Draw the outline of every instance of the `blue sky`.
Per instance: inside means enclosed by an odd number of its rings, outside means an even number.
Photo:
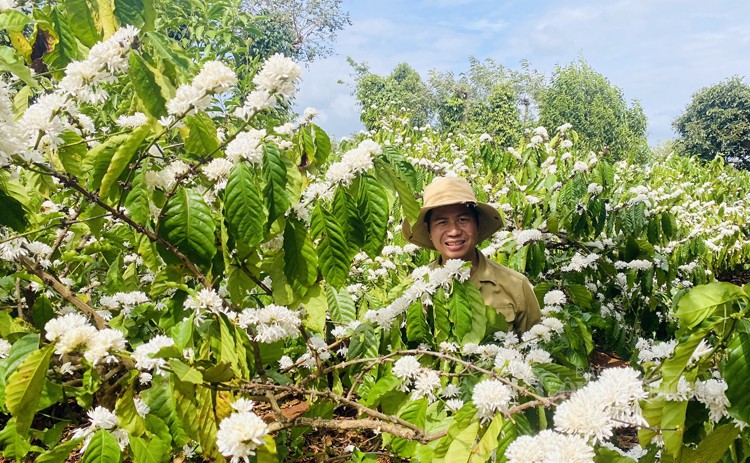
[[[557,65],[565,66],[581,57],[623,91],[626,100],[640,100],[648,119],[648,138],[652,145],[675,137],[670,123],[685,110],[694,92],[735,75],[744,76],[746,83],[750,83],[750,0],[602,0],[568,1],[527,0],[493,1],[456,0],[367,1],[343,0],[342,7],[350,12],[352,24],[338,34],[335,55],[315,62],[305,69],[296,105],[299,111],[309,106],[319,109],[318,124],[331,135],[340,138],[362,129],[355,100],[351,94],[353,81],[346,57],[368,64],[372,72],[386,76],[400,62],[410,63],[426,80],[429,70],[452,71],[457,75],[468,70],[470,55],[482,60],[490,58],[508,68],[519,69],[522,59],[548,78]]]

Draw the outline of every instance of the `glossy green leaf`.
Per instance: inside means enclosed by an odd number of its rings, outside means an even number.
[[[317,271],[318,259],[307,231],[307,226],[298,220],[293,218],[287,219],[284,231],[284,240],[283,244],[284,254],[284,272],[287,279],[292,285],[297,294],[303,294],[316,280],[318,275]]]
[[[372,258],[379,256],[385,242],[388,219],[390,214],[388,202],[385,191],[375,178],[367,175],[360,177],[358,197],[358,205],[360,213],[365,224],[365,240],[362,250]]]
[[[432,337],[426,317],[425,311],[421,302],[415,302],[408,307],[406,313],[406,332],[407,340],[411,342],[429,342]]]
[[[375,406],[385,394],[397,388],[401,384],[401,380],[394,375],[389,375],[381,378],[363,395],[362,400],[363,404],[367,406]]]
[[[120,176],[128,167],[146,138],[151,132],[150,126],[140,126],[133,131],[123,143],[118,146],[102,179],[99,191],[99,196],[104,198],[108,196],[112,187]]]
[[[731,404],[729,410],[730,414],[743,421],[750,420],[750,395],[747,388],[750,383],[750,333],[746,331],[740,331],[738,330],[730,340],[727,347],[727,357],[726,361],[722,363],[721,367],[722,376],[727,384],[726,395]]]
[[[28,85],[36,87],[37,85],[32,76],[30,69],[26,66],[24,61],[12,47],[4,46],[0,46],[0,71],[8,72],[19,78]]]
[[[131,24],[137,27],[144,32],[153,29],[155,14],[153,0],[114,0],[114,14],[121,25]]]
[[[217,250],[215,242],[215,224],[211,214],[211,210],[197,191],[186,188],[179,188],[166,205],[162,215],[162,219],[159,229],[159,236],[171,243],[195,262],[206,267],[210,265],[211,261]]]
[[[138,463],[163,463],[169,461],[170,451],[170,447],[169,442],[165,442],[154,436],[148,439],[131,435],[129,439],[129,444],[134,456],[134,461]]]
[[[155,75],[159,71],[151,67],[144,58],[137,53],[130,53],[129,60],[129,67],[128,72],[136,94],[141,101],[149,116],[158,119],[167,115],[165,107],[166,103],[166,99],[162,94],[160,86]]]
[[[152,386],[143,393],[143,397],[150,409],[150,413],[160,418],[168,426],[175,445],[179,448],[190,440],[182,424],[177,411],[177,399],[173,392],[167,377],[158,376],[153,379]]]
[[[130,384],[116,401],[115,410],[118,421],[118,426],[126,430],[131,437],[145,434],[145,422],[138,412],[134,401],[133,380]]]
[[[257,247],[262,241],[264,237],[264,223],[265,217],[263,209],[263,201],[258,183],[258,179],[254,169],[247,162],[239,162],[232,169],[228,178],[224,202],[224,213],[227,221],[229,234],[239,243],[250,249]]]
[[[280,158],[285,155],[279,151],[278,147],[270,143],[264,145],[263,150],[262,173],[265,184],[263,191],[268,212],[268,221],[266,227],[266,231],[270,230],[271,226],[278,218],[283,216],[291,205],[289,195],[286,190],[287,180],[287,170],[285,162]]]
[[[99,190],[104,176],[108,170],[112,159],[119,147],[129,139],[130,135],[126,133],[111,136],[104,142],[89,150],[83,161],[82,166],[84,172],[89,172],[87,185],[90,190]]]
[[[345,324],[355,320],[356,318],[356,309],[355,304],[345,287],[338,290],[330,286],[329,285],[326,289],[327,300],[331,319],[334,323]]]
[[[77,39],[86,46],[90,48],[98,42],[101,38],[93,17],[93,13],[87,0],[65,0],[64,5],[70,27]]]
[[[0,448],[2,449],[4,457],[12,459],[15,461],[22,461],[31,448],[31,443],[27,437],[17,431],[15,418],[12,418],[5,423],[5,427],[0,432]]]
[[[347,354],[347,359],[364,358],[376,358],[378,354],[378,349],[379,343],[372,326],[369,324],[360,324],[355,330],[351,337],[349,347]]]
[[[22,231],[27,227],[28,223],[26,211],[22,203],[7,193],[0,184],[0,204],[3,204],[3,214],[0,214],[0,226],[6,226],[11,228],[16,231]]]
[[[169,359],[168,363],[173,372],[181,381],[196,384],[203,384],[203,377],[200,372],[181,361],[177,359]]]
[[[81,460],[81,463],[115,463],[120,461],[121,455],[120,447],[115,437],[105,430],[99,430],[92,437]]]
[[[54,351],[54,345],[48,345],[29,354],[13,373],[8,377],[5,390],[6,405],[9,411],[16,419],[16,428],[18,433],[25,436],[28,432],[39,402],[51,356]]]
[[[341,229],[334,216],[318,203],[313,211],[311,223],[311,230],[313,235],[318,241],[317,252],[321,273],[328,283],[335,288],[339,288],[343,286],[349,273],[350,264],[347,241]]]
[[[191,63],[182,50],[180,50],[178,46],[174,45],[172,40],[166,36],[158,32],[150,31],[145,34],[145,37],[160,57],[178,66],[185,71],[189,70]]]
[[[33,23],[33,19],[19,11],[14,9],[7,9],[0,13],[0,30],[5,30],[9,32],[22,32],[26,25]]]
[[[206,113],[200,113],[187,118],[185,124],[189,131],[185,144],[186,151],[200,158],[204,158],[216,152],[220,145],[217,135],[217,129],[212,119]]]
[[[691,289],[679,299],[675,316],[680,322],[681,329],[690,329],[698,325],[708,317],[715,314],[726,318],[737,309],[732,306],[739,301],[749,299],[742,288],[733,284],[724,282],[713,282],[708,284],[697,286]]]
[[[472,463],[476,463],[489,461],[493,453],[497,448],[499,444],[499,437],[506,425],[505,420],[501,414],[497,414],[492,421],[474,449],[469,460]],[[449,461],[447,457],[445,461]]]
[[[302,307],[305,309],[305,316],[303,322],[305,327],[310,330],[317,333],[325,333],[326,318],[328,310],[328,305],[327,294],[323,288],[322,284],[318,283],[309,288],[305,296],[301,302]]]
[[[350,259],[360,251],[365,239],[365,227],[358,210],[356,200],[347,192],[346,188],[339,186],[336,189],[330,211],[334,216],[344,235],[348,246],[348,255]]]
[[[79,59],[81,56],[76,38],[69,24],[67,18],[56,8],[51,10],[50,17],[51,23],[57,42],[51,51],[44,56],[44,61],[49,64],[55,69],[62,70],[72,61]]]
[[[467,463],[472,455],[472,453],[479,428],[479,421],[475,421],[459,432],[451,443],[445,456],[445,463]]]
[[[35,459],[35,463],[65,463],[70,456],[74,451],[74,449],[80,445],[80,439],[74,439],[55,446],[55,447],[41,454]]]
[[[145,182],[145,176],[143,171],[139,171],[133,178],[130,189],[124,202],[124,206],[128,210],[131,219],[142,225],[147,225],[151,222],[150,202],[149,198],[150,194]],[[155,269],[150,264],[148,268]]]

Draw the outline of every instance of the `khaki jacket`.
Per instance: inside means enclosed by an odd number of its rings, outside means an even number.
[[[541,317],[540,307],[532,286],[527,277],[522,274],[490,260],[479,251],[477,251],[479,262],[474,274],[470,277],[470,281],[479,288],[485,303],[489,306],[494,307],[498,313],[502,313],[514,332],[521,334],[529,330],[532,326],[540,321]]]

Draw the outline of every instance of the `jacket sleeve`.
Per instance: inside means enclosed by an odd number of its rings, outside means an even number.
[[[539,304],[530,282],[527,279],[523,284],[523,288],[519,305],[519,309],[516,315],[515,331],[520,334],[528,331],[531,327],[539,322],[541,318],[541,313]]]

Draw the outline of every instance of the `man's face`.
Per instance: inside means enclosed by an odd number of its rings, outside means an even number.
[[[475,255],[474,249],[477,243],[478,226],[476,218],[469,206],[462,204],[456,204],[438,207],[432,210],[429,221],[430,239],[444,261],[451,259],[460,259],[473,262]]]

